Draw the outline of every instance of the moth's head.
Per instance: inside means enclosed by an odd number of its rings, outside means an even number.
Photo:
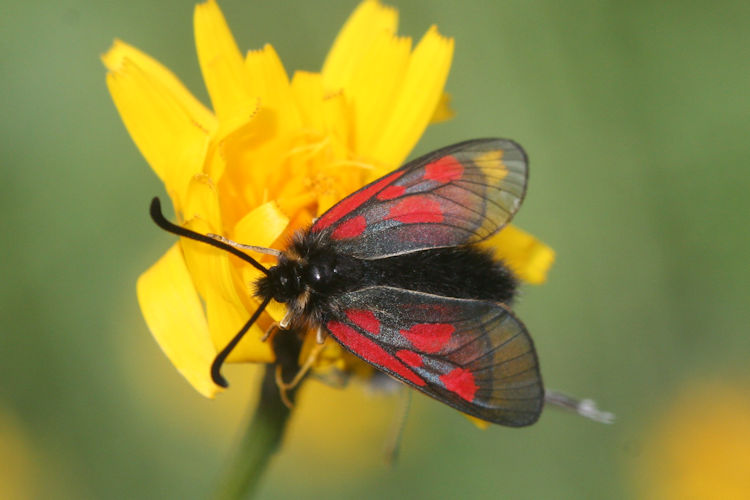
[[[268,270],[268,274],[260,278],[256,283],[256,294],[265,298],[269,297],[280,303],[287,303],[292,301],[304,292],[304,286],[302,282],[303,269],[298,261],[286,260],[281,260],[278,265],[272,267]]]

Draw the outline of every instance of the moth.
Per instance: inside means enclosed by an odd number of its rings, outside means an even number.
[[[219,371],[224,360],[272,299],[286,305],[287,312],[279,327],[296,331],[316,330],[321,340],[326,333],[356,356],[398,380],[466,414],[497,424],[518,427],[532,424],[540,417],[545,395],[534,345],[526,328],[510,309],[519,283],[510,268],[479,244],[494,235],[514,217],[525,195],[528,178],[528,161],[524,150],[512,140],[492,138],[472,140],[445,147],[414,160],[347,196],[314,221],[308,229],[298,232],[283,251],[240,245],[223,238],[196,233],[168,222],[161,213],[158,197],[152,201],[151,216],[162,229],[227,250],[259,269],[264,274],[255,284],[255,294],[262,302],[243,328],[217,357],[212,367],[212,379],[219,385],[228,386]],[[276,266],[266,268],[241,249],[272,253],[278,257]]]

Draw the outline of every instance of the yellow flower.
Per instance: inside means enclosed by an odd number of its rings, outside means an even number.
[[[690,384],[670,405],[646,440],[646,446],[636,471],[642,490],[641,498],[665,500],[716,500],[750,499],[750,387],[713,381]]]
[[[48,475],[42,476],[39,457],[32,446],[32,442],[18,417],[4,408],[0,408],[0,450],[0,484],[2,484],[2,497],[10,499],[31,499],[40,497],[40,485],[48,486],[52,481]]]
[[[281,248],[291,233],[304,226],[350,192],[402,164],[430,122],[451,116],[443,90],[453,54],[453,40],[440,35],[434,25],[412,49],[412,38],[396,36],[397,11],[374,0],[366,0],[354,12],[337,37],[320,73],[297,71],[290,80],[272,46],[242,55],[215,1],[209,0],[195,8],[194,26],[198,58],[214,111],[207,109],[159,62],[119,40],[102,58],[108,70],[107,85],[123,121],[138,148],[165,185],[179,219],[185,227],[203,233],[215,233],[252,245]],[[226,253],[197,242],[182,239],[138,279],[138,300],[149,328],[168,358],[198,391],[211,398],[218,390],[208,374],[212,360],[259,305],[251,293],[258,271]],[[527,281],[540,283],[553,259],[552,251],[534,238],[512,227],[497,236],[504,248],[499,253]],[[261,337],[267,327],[284,316],[283,306],[273,303],[229,357],[228,362],[273,362],[273,353]],[[331,341],[319,364],[349,369],[361,366]],[[266,265],[274,264],[270,256],[257,256]]]

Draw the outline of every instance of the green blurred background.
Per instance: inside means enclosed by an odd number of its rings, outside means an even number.
[[[448,85],[457,117],[427,130],[415,153],[469,138],[494,135],[514,138],[524,145],[533,161],[529,194],[516,222],[557,249],[557,261],[545,286],[527,287],[518,309],[534,336],[548,386],[592,398],[619,416],[616,425],[604,426],[549,409],[534,428],[478,430],[452,409],[417,395],[407,423],[400,462],[393,468],[383,464],[381,451],[394,413],[393,399],[371,398],[357,390],[301,399],[310,409],[306,422],[294,422],[280,455],[273,461],[259,495],[264,498],[635,498],[649,495],[649,450],[674,399],[709,381],[750,394],[750,309],[748,216],[750,209],[749,3],[741,2],[472,1],[396,1],[401,14],[400,33],[419,38],[431,23],[456,39],[456,53]],[[194,52],[191,1],[66,2],[5,2],[0,19],[1,67],[2,278],[0,374],[0,498],[204,498],[209,495],[252,408],[254,387],[248,366],[228,369],[234,388],[212,402],[199,396],[174,370],[149,335],[135,300],[135,279],[172,244],[146,217],[149,199],[164,190],[131,141],[107,93],[100,56],[117,36],[168,65],[199,98],[208,103]],[[355,0],[276,2],[223,0],[221,6],[242,50],[273,43],[290,74],[296,69],[318,70],[336,33],[356,4]]]

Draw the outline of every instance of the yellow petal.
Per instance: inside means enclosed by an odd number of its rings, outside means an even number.
[[[292,80],[291,88],[305,128],[317,132],[329,142],[328,144],[334,152],[334,157],[344,157],[350,151],[350,132],[353,127],[352,121],[343,91],[330,94],[325,94],[322,74],[300,71],[296,71]]]
[[[216,350],[222,350],[242,327],[259,304],[252,296],[250,283],[241,283],[230,261],[229,254],[199,242],[182,238],[181,243],[188,268],[205,303],[210,336]],[[228,362],[246,361],[253,362],[269,362],[274,359],[269,343],[260,341],[266,329],[256,322],[245,335],[242,340],[227,358]],[[209,232],[209,225],[199,219],[193,219],[184,226],[201,233]]]
[[[318,204],[318,216],[322,215],[326,211],[329,209],[336,203],[342,199],[342,196],[334,192],[329,191],[324,193],[319,197]]]
[[[463,414],[465,418],[466,418],[471,422],[478,428],[482,430],[486,430],[491,424],[491,423],[473,416],[465,414]]]
[[[203,77],[214,109],[220,120],[230,119],[239,110],[245,110],[252,105],[252,97],[248,90],[248,82],[243,59],[231,32],[221,11],[214,0],[209,0],[205,3],[196,5],[194,16],[194,27],[197,53]]]
[[[210,291],[217,293],[227,301],[234,303],[242,303],[242,299],[236,290],[233,275],[234,270],[230,262],[230,254],[207,244],[186,238],[181,238],[180,242],[183,250],[187,266],[190,271],[197,289],[204,299]],[[205,177],[197,177],[191,183],[188,197],[187,212],[191,216],[183,226],[201,234],[212,233],[222,234],[223,231],[217,193],[211,181],[205,181]]]
[[[212,130],[216,128],[217,122],[214,114],[197,99],[192,94],[172,72],[154,59],[131,45],[116,39],[109,51],[102,56],[102,61],[110,72],[117,73],[124,61],[128,60],[143,71],[154,84],[162,87],[185,109],[185,113],[193,118],[203,129]]]
[[[278,195],[277,200],[279,206],[282,211],[287,214],[295,214],[306,207],[314,204],[317,200],[319,194],[317,190],[310,188],[309,179],[305,176],[300,175],[291,177]]]
[[[452,119],[456,114],[454,110],[450,106],[452,97],[450,93],[444,92],[441,96],[436,108],[430,121],[430,124],[434,124],[443,122]]]
[[[38,483],[43,474],[39,460],[44,454],[37,448],[38,444],[29,439],[27,428],[12,410],[3,404],[0,410],[0,441],[2,445],[0,449],[0,483],[2,487],[3,498],[20,500],[38,498],[42,489]],[[56,482],[51,477],[46,476],[45,482],[51,481]]]
[[[289,219],[279,208],[276,202],[271,201],[264,204],[253,210],[237,223],[234,229],[233,237],[236,241],[264,247],[269,247],[280,238],[289,225]],[[266,309],[267,314],[275,321],[281,321],[286,312],[286,305],[272,301]],[[244,282],[249,284],[254,283],[262,274],[250,266],[246,266],[243,270],[242,278]],[[266,263],[267,267],[275,264],[275,259],[268,263],[269,259],[257,254],[253,256]]]
[[[169,71],[154,60],[122,42],[116,42],[111,50],[103,56],[103,61],[108,68],[107,85],[124,123],[135,143],[150,165],[165,184],[167,191],[175,202],[178,208],[182,205],[189,180],[202,169],[203,161],[211,136],[217,127],[216,119],[189,93]]]
[[[669,406],[657,420],[650,433],[644,433],[643,448],[636,459],[631,459],[631,464],[636,467],[634,476],[643,489],[637,497],[646,500],[714,500],[744,500],[750,498],[750,431],[750,391],[745,380],[735,375],[729,380],[709,380],[705,371],[702,378],[694,380],[682,390],[675,400],[668,402]],[[716,368],[717,373],[723,368]]]
[[[235,225],[232,235],[232,239],[239,242],[268,248],[279,238],[286,229],[289,224],[289,219],[279,208],[277,202],[271,201],[257,207],[250,212]]]
[[[494,249],[496,255],[506,263],[516,274],[521,280],[533,284],[540,284],[545,281],[548,271],[555,259],[555,251],[530,234],[512,225],[508,225],[497,234],[482,244]]]
[[[273,301],[271,301],[267,307],[266,311],[269,315],[275,322],[279,322],[283,319],[286,314],[287,310],[286,305]]]
[[[345,92],[347,100],[350,104],[353,118],[354,136],[353,148],[360,156],[371,157],[372,146],[380,136],[384,127],[390,118],[390,112],[397,103],[405,75],[409,65],[411,49],[411,39],[407,37],[397,37],[382,31],[375,39],[367,51],[361,55]]]
[[[245,324],[249,319],[251,314],[259,304],[257,302],[250,312],[239,304],[226,301],[216,294],[210,294],[206,298],[206,309],[212,337],[217,351],[223,349]],[[257,321],[247,332],[239,343],[227,357],[226,362],[231,363],[245,362],[256,363],[269,363],[275,360],[270,343],[262,340],[267,326]]]
[[[291,89],[300,112],[301,118],[306,128],[312,128],[321,133],[325,131],[325,126],[323,118],[323,108],[324,92],[321,74],[302,71],[295,71],[291,84]]]
[[[217,351],[223,349],[229,341],[241,328],[258,305],[257,300],[252,297],[250,283],[243,283],[233,261],[239,266],[247,265],[224,251],[193,240],[182,238],[180,242],[186,263],[198,291],[205,303],[210,335]],[[188,207],[193,216],[184,226],[201,234],[223,232],[217,194],[212,183],[204,177],[196,177],[190,186]],[[257,323],[248,332],[228,358],[230,362],[241,360],[265,362],[273,359],[269,345],[259,341],[265,330]]]
[[[281,131],[278,115],[273,109],[263,107],[262,102],[252,119],[223,139],[219,153],[224,157],[225,167],[220,186],[222,193],[222,207],[226,209],[225,220],[236,220],[254,207],[268,200],[268,193],[274,193],[289,180],[288,171],[284,164],[291,139],[288,132]]]
[[[140,307],[150,331],[163,351],[177,369],[193,386],[199,392],[207,397],[212,397],[220,390],[210,379],[210,366],[215,355],[215,349],[210,337],[207,323],[199,297],[195,289],[178,244],[174,244],[160,260],[140,276],[137,283],[137,294]]]
[[[222,226],[220,209],[217,200],[218,196],[215,185],[211,178],[204,174],[199,174],[190,179],[186,193],[182,214],[184,220],[191,220],[196,218],[200,218],[207,222],[211,229],[210,232],[216,233],[222,231]]]
[[[396,32],[398,20],[398,14],[395,9],[381,4],[376,0],[366,0],[359,5],[351,15],[339,33],[324,63],[322,71],[326,90],[334,92],[347,86],[362,53],[366,52],[378,36],[385,32],[393,36]]]
[[[388,113],[388,120],[369,152],[368,158],[391,168],[401,164],[420,138],[433,115],[441,98],[451,63],[454,45],[453,39],[442,37],[434,25],[428,31],[414,50],[404,79],[399,89],[399,94],[392,108],[382,111]]]
[[[272,109],[276,114],[276,119],[282,130],[297,130],[301,124],[299,113],[290,86],[288,77],[282,63],[273,47],[267,44],[262,50],[250,51],[247,56],[245,63],[249,81],[249,91],[251,95],[260,98],[261,106]]]
[[[346,98],[343,92],[325,96],[323,103],[323,113],[324,121],[329,137],[332,141],[331,148],[339,153],[336,157],[342,157],[350,151],[351,145],[350,137],[352,133],[353,123],[350,111],[346,104]]]
[[[344,350],[342,346],[326,335],[324,342],[325,342],[323,350],[318,353],[313,366],[318,373],[324,373],[329,371],[334,368],[341,370],[346,368],[343,362],[343,357]],[[299,359],[301,363],[305,362],[311,354],[319,348],[316,334],[309,334],[304,337]]]

